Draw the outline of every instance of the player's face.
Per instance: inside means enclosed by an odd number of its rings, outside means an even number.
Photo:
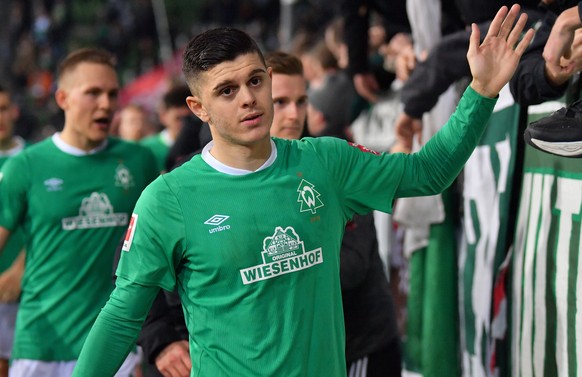
[[[299,139],[302,135],[307,114],[307,103],[306,82],[302,75],[290,75],[273,73],[272,78],[272,95],[274,107],[274,118],[270,133],[271,136],[288,139]]]
[[[271,70],[265,67],[258,54],[246,54],[238,57],[234,60],[221,63],[208,71],[201,74],[198,93],[194,96],[188,97],[187,101],[190,108],[202,121],[209,123],[215,144],[237,145],[251,147],[269,140],[269,131],[273,118],[273,106],[271,94]]]
[[[13,128],[14,122],[17,116],[17,110],[11,101],[11,99],[8,93],[0,92],[0,143],[11,139],[13,134]]]
[[[130,107],[123,110],[120,115],[120,120],[118,132],[120,138],[125,140],[138,141],[147,134],[149,126],[147,115],[143,112],[135,108]]]
[[[85,150],[89,150],[98,146],[107,138],[113,117],[118,105],[118,99],[119,85],[116,73],[112,68],[106,65],[93,63],[80,63],[74,70],[61,79],[60,87],[56,95],[57,102],[65,113],[65,124],[62,134],[64,140],[76,147]]]
[[[178,135],[183,125],[183,121],[185,117],[186,117],[192,114],[184,101],[184,106],[180,107],[171,107],[166,109],[162,109],[159,114],[160,120],[163,125],[170,133],[174,138]]]

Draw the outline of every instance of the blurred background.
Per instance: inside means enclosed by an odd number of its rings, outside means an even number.
[[[181,50],[191,37],[208,28],[225,25],[241,28],[254,37],[265,51],[289,48],[297,31],[317,32],[338,13],[333,3],[320,0],[130,0],[0,0],[0,81],[12,90],[21,109],[21,115],[15,132],[29,140],[38,140],[62,128],[62,115],[53,100],[56,69],[59,61],[70,51],[79,47],[102,47],[114,53],[118,60],[118,71],[122,87],[121,106],[131,101],[140,103],[149,108],[154,108],[162,94],[173,81],[181,80]]]

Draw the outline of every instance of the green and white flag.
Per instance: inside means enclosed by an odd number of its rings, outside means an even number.
[[[527,146],[525,156],[523,181],[515,246],[513,281],[512,336],[512,377],[528,376],[561,377],[582,376],[582,273],[582,260],[579,256],[582,245],[580,241],[582,211],[582,162],[578,159],[555,156]],[[530,108],[530,120],[536,119],[546,115],[564,105],[561,101]]]
[[[480,143],[465,166],[463,184],[463,207],[462,234],[458,259],[460,327],[463,376],[480,377],[503,375],[508,356],[496,348],[491,326],[492,322],[493,288],[498,269],[507,254],[506,241],[510,215],[510,203],[514,170],[520,107],[516,105],[507,86],[501,91],[499,99],[486,131]]]

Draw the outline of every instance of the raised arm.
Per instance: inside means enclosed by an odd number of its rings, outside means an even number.
[[[515,5],[508,11],[507,7],[502,7],[493,20],[486,36],[480,45],[480,34],[476,25],[472,25],[469,49],[467,55],[473,79],[455,112],[447,123],[418,153],[401,157],[408,160],[395,197],[427,195],[438,193],[448,187],[459,173],[480,139],[493,108],[494,102],[492,98],[497,96],[499,92],[512,76],[520,58],[533,36],[533,30],[529,30],[519,42],[519,38],[527,19],[524,13],[514,25],[520,10],[519,5]]]

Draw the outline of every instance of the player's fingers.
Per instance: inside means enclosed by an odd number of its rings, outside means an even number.
[[[498,36],[503,39],[507,39],[511,31],[515,21],[519,14],[520,8],[519,4],[514,4],[508,12],[502,23]]]
[[[515,47],[515,51],[518,55],[519,56],[523,55],[523,54],[530,44],[533,39],[535,33],[534,29],[529,29],[518,44],[516,48]]]
[[[517,22],[512,30],[507,39],[508,44],[513,47],[514,47],[518,40],[524,28],[528,18],[526,13],[522,13],[519,18]]]
[[[507,6],[502,6],[492,21],[489,27],[489,29],[485,38],[498,36],[501,26],[508,12],[508,10]]]
[[[468,55],[475,55],[477,52],[478,47],[480,43],[480,32],[476,24],[474,22],[471,26],[471,32],[469,44]]]

